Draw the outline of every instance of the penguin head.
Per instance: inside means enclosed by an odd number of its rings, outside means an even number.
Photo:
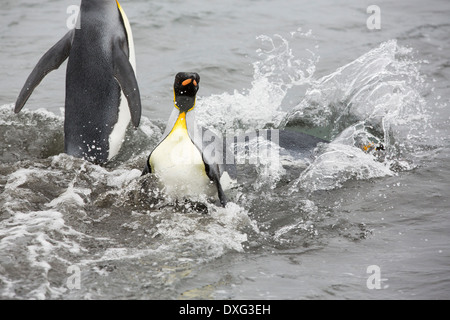
[[[196,73],[181,72],[176,75],[174,83],[174,102],[176,107],[182,112],[187,112],[193,109],[195,105],[196,99],[196,94],[199,88],[200,76]]]

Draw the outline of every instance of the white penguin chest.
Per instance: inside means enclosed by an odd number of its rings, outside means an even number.
[[[206,173],[202,155],[190,138],[186,129],[182,126],[178,126],[166,137],[152,153],[150,157],[150,164],[153,173],[157,175],[166,188],[166,192],[176,195],[185,196],[194,196],[204,194],[211,196],[213,191],[213,186]]]

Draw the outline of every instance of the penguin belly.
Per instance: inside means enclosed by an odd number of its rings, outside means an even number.
[[[204,194],[209,197],[214,196],[217,192],[206,173],[205,166],[202,155],[189,136],[185,128],[180,127],[173,130],[158,146],[152,153],[149,160],[152,172],[156,174],[165,187],[165,191],[169,196],[177,198],[184,197],[194,197]]]
[[[109,161],[113,157],[118,154],[121,147],[125,138],[126,131],[131,119],[128,102],[125,95],[121,89],[121,93],[119,109],[118,119],[109,137],[109,147],[110,147],[108,159]],[[127,38],[129,55],[129,61],[132,67],[135,74],[136,74],[136,62],[134,42],[131,26],[126,14],[118,2],[117,3],[118,7],[122,18],[123,24]]]

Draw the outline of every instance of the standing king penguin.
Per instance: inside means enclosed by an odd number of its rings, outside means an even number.
[[[135,55],[133,39],[130,24],[119,3],[115,0],[82,0],[78,19],[77,27],[71,30],[41,58],[29,76],[17,99],[15,106],[15,113],[20,112],[33,91],[48,73],[58,68],[67,58],[64,134],[64,150],[67,154],[100,164],[107,162],[119,152],[130,120],[135,128],[139,126],[141,114],[141,103],[138,85],[135,74]]]
[[[220,139],[210,131],[196,126],[193,111],[196,101],[196,95],[199,88],[200,76],[196,73],[189,73],[181,72],[176,75],[174,83],[174,102],[175,108],[169,121],[162,139],[149,156],[142,174],[154,173],[164,185],[166,193],[176,198],[196,197],[202,194],[219,199],[222,206],[226,205],[227,200],[222,185],[230,183],[234,177],[235,172],[226,171],[226,167],[221,161],[217,161],[217,156],[221,154],[223,146]]]

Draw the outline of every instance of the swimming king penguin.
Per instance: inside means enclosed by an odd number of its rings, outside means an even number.
[[[169,120],[168,125],[161,141],[149,155],[143,174],[154,173],[163,184],[167,193],[177,198],[184,198],[204,194],[218,198],[223,207],[227,201],[222,184],[231,182],[234,177],[232,173],[225,171],[226,167],[219,159],[222,149],[221,140],[210,131],[196,126],[193,111],[196,101],[196,94],[199,88],[200,76],[196,73],[189,73],[181,72],[176,75],[174,83],[174,102],[175,108]]]
[[[64,134],[64,150],[67,154],[97,163],[105,163],[118,153],[124,138],[127,127],[131,119],[133,126],[138,127],[141,115],[141,103],[138,85],[135,74],[135,54],[132,34],[129,22],[119,3],[115,0],[82,0],[78,19],[77,27],[71,30],[41,58],[28,78],[16,101],[15,112],[19,113],[35,88],[49,72],[58,68],[67,58]]]

